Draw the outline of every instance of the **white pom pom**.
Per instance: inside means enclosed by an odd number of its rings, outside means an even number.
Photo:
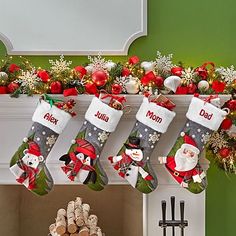
[[[28,142],[28,138],[26,136],[23,140],[23,142],[26,142],[24,143]]]
[[[185,135],[184,131],[183,133],[182,131],[180,134],[181,137],[184,137]]]
[[[179,87],[181,84],[181,78],[178,76],[171,76],[167,77],[164,81],[164,86],[174,92],[176,92],[178,86]]]
[[[73,144],[77,143],[75,142],[77,141],[73,139],[71,142]]]

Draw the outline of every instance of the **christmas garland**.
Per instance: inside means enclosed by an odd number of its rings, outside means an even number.
[[[216,132],[213,133],[208,142],[207,146],[207,150],[206,157],[212,162],[216,164],[219,168],[224,170],[227,173],[232,173],[236,174],[236,100],[232,99],[223,104],[225,105],[222,107],[228,109],[229,113],[222,123],[220,129]]]
[[[62,55],[59,60],[49,60],[51,66],[48,70],[34,67],[27,59],[21,57],[21,62],[19,65],[11,63],[12,57],[7,57],[1,62],[0,69],[0,94],[10,93],[12,97],[17,97],[21,94],[26,94],[30,95],[47,93],[58,94],[62,93],[66,96],[82,94],[98,94],[101,89],[113,94],[174,94],[191,94],[195,93],[204,94],[227,94],[234,93],[236,88],[236,71],[233,66],[225,68],[223,67],[217,67],[211,62],[207,62],[202,65],[195,68],[189,67],[184,67],[182,63],[174,65],[172,61],[172,55],[163,56],[160,52],[157,52],[157,58],[153,61],[145,61],[141,62],[137,56],[130,57],[127,62],[123,63],[120,62],[116,63],[110,60],[107,60],[99,55],[94,57],[88,56],[89,62],[82,66],[71,67],[72,62],[65,60]]]

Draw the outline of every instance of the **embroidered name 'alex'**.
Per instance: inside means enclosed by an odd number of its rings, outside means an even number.
[[[97,116],[97,118],[106,122],[110,121],[109,120],[109,117],[105,114],[103,114],[98,111],[97,112],[95,115],[96,118]]]
[[[57,125],[58,121],[59,120],[55,118],[55,116],[54,118],[52,114],[48,113],[46,113],[43,118],[48,121],[55,125]]]
[[[208,113],[203,109],[202,108],[199,114],[201,116],[205,118],[206,119],[211,120],[213,116],[213,113],[211,114]]]
[[[161,123],[162,122],[162,118],[155,114],[153,114],[155,113],[149,110],[146,115],[146,117],[147,117],[154,121],[158,123]]]

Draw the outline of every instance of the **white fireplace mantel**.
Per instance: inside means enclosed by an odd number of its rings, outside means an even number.
[[[152,236],[161,235],[161,230],[157,225],[157,221],[161,219],[160,202],[164,199],[168,200],[171,195],[175,195],[178,200],[186,200],[186,217],[188,217],[190,226],[186,230],[186,235],[197,236],[205,236],[205,192],[195,195],[180,187],[171,177],[162,165],[158,164],[157,159],[158,155],[166,155],[174,143],[180,130],[183,126],[186,120],[185,114],[188,108],[192,95],[167,95],[176,105],[175,111],[176,116],[169,128],[167,133],[163,134],[151,157],[151,161],[158,178],[159,186],[154,192],[148,195],[144,195],[143,214],[143,236]],[[38,101],[39,96],[29,97],[22,95],[17,99],[8,97],[10,95],[0,95],[0,148],[1,152],[0,165],[0,185],[11,184],[16,184],[15,180],[9,169],[9,164],[11,157],[17,149],[26,135],[32,123],[31,118]],[[83,122],[85,112],[89,105],[93,96],[85,95],[80,95],[74,98],[77,102],[76,111],[78,115],[69,123],[64,131],[59,137],[57,142],[47,159],[47,165],[53,177],[55,184],[72,184],[60,169],[60,163],[58,160],[61,155],[66,153],[71,144],[71,140],[75,137]],[[142,96],[136,95],[127,95],[127,105],[131,106],[132,110],[123,116],[115,132],[109,138],[103,150],[101,157],[101,163],[105,170],[109,178],[109,184],[128,184],[125,180],[121,179],[111,166],[107,160],[108,156],[116,154],[128,136],[135,122],[135,115],[142,101]],[[204,169],[207,170],[209,166],[209,162],[202,156],[201,163]],[[230,95],[220,95],[222,104],[230,98]],[[61,96],[55,96],[58,98],[65,99]],[[195,211],[194,215],[191,211]]]

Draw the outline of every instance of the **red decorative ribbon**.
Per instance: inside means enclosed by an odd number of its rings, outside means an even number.
[[[203,65],[195,69],[195,70],[198,74],[200,76],[204,79],[206,79],[209,74],[208,69],[206,67],[209,65],[211,65],[212,68],[210,70],[211,74],[214,70],[215,66],[216,65],[212,62],[205,62]]]
[[[150,101],[153,102],[160,106],[165,108],[171,111],[175,108],[176,105],[172,103],[168,100],[159,102],[154,99]]]
[[[74,181],[75,178],[81,169],[89,171],[95,171],[94,167],[86,165],[85,165],[76,157],[75,153],[71,152],[69,155],[72,162],[68,165],[61,167],[63,171],[67,174],[70,170],[70,173],[68,177],[71,181]]]
[[[218,95],[210,95],[210,96],[202,100],[206,101],[204,102],[207,103],[207,102],[210,103],[211,101],[212,100],[218,98]]]
[[[24,171],[18,179],[16,179],[16,181],[22,184],[26,179],[29,179],[29,183],[28,188],[30,190],[32,190],[36,188],[36,182],[35,184],[36,178],[36,176],[39,170],[37,169],[35,169],[27,165],[20,159],[17,163],[18,167]]]

